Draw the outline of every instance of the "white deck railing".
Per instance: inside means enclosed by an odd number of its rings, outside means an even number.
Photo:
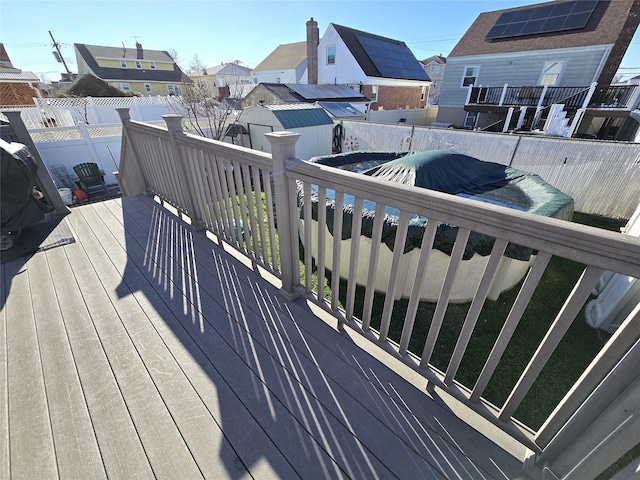
[[[288,298],[304,295],[337,317],[339,327],[351,326],[424,376],[429,387],[442,388],[527,446],[532,452],[525,464],[527,473],[540,478],[543,467],[559,478],[592,478],[636,444],[640,415],[638,367],[640,355],[640,309],[637,305],[543,425],[535,433],[512,417],[576,318],[605,270],[640,278],[640,240],[628,236],[380,180],[298,160],[294,155],[298,134],[287,132],[268,134],[272,155],[183,133],[179,116],[166,116],[167,129],[130,121],[127,108],[119,110],[123,124],[123,149],[119,178],[124,194],[154,193],[186,215],[196,228],[206,228],[279,277],[283,294]],[[320,206],[326,201],[328,189],[335,192],[335,211],[341,211],[344,194],[353,197],[354,218],[359,218],[365,200],[376,202],[376,212],[383,212],[386,205],[401,212],[394,242],[404,244],[411,215],[429,218],[414,276],[407,280],[414,283],[399,341],[388,339],[395,291],[406,275],[400,268],[402,248],[395,248],[390,268],[377,274],[386,276],[387,292],[379,327],[371,328],[374,279],[380,253],[386,246],[381,241],[383,214],[375,214],[368,265],[357,264],[361,247],[361,223],[353,221],[348,268],[340,266],[342,243],[338,234],[329,240],[324,228],[312,230],[310,192],[317,189]],[[559,256],[587,266],[503,405],[494,406],[482,397],[552,256]],[[472,389],[457,383],[456,376],[508,242],[531,248],[537,253],[490,354]],[[449,295],[471,231],[496,238],[446,370],[441,371],[432,365],[431,356],[446,313]],[[429,259],[437,222],[458,226],[458,233],[422,353],[418,355],[409,351],[421,286]],[[327,272],[348,271],[344,307],[339,299],[339,275],[332,276],[327,290],[312,288],[312,265],[322,286]],[[368,268],[361,318],[355,318],[356,275],[359,268]],[[333,216],[333,232],[342,232],[343,215]],[[317,216],[319,226],[327,223],[326,210],[320,207]],[[296,188],[303,192],[305,208],[298,210]],[[301,251],[300,243],[314,246],[318,257],[312,260],[310,247]]]

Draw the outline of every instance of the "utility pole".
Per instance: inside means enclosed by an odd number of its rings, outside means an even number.
[[[71,73],[60,51],[59,46],[59,45],[55,40],[51,32],[49,30],[49,34],[52,40],[54,48],[56,49],[58,56],[59,60],[64,66],[66,71],[69,76],[70,79],[71,77]]]

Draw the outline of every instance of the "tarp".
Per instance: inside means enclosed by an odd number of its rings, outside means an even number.
[[[573,199],[547,183],[538,176],[496,163],[482,161],[469,156],[446,150],[433,150],[411,154],[384,152],[357,152],[331,156],[313,158],[312,162],[344,168],[390,181],[429,189],[555,218],[570,220],[573,214]],[[474,253],[485,256],[490,254],[494,241],[494,237],[472,232],[465,251],[464,259],[471,258]],[[457,234],[457,226],[439,223],[433,247],[447,254],[451,253]],[[427,219],[417,216],[411,219],[404,249],[405,253],[420,247]],[[399,212],[387,207],[381,240],[393,251],[399,216]],[[345,240],[350,238],[353,218],[353,205],[346,200],[343,212],[343,228],[341,238]],[[372,238],[375,207],[367,208],[366,203],[362,218],[362,235]],[[532,253],[531,249],[509,244],[504,255],[520,260],[528,260]],[[333,235],[334,200],[327,199],[327,227]],[[317,220],[317,192],[313,191],[312,217]],[[364,172],[355,167],[372,166]],[[302,197],[299,191],[299,202],[302,207]]]

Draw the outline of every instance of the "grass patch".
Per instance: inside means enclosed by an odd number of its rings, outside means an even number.
[[[503,404],[557,315],[570,292],[585,268],[583,264],[558,257],[553,257],[483,396],[489,401],[497,405]],[[515,413],[515,417],[533,429],[538,429],[610,337],[606,333],[590,328],[584,320],[584,313],[582,309],[549,361]],[[519,291],[520,284],[509,291],[503,292],[496,301],[486,301],[455,379],[472,389],[496,340]],[[471,303],[452,304],[448,306],[443,324],[430,362],[441,371],[446,369]],[[409,346],[411,352],[421,356],[435,308],[435,303],[421,302],[417,311],[414,329]],[[409,299],[402,299],[394,302],[389,338],[399,342]],[[627,222],[595,216],[575,213],[574,222],[617,231]],[[373,329],[379,329],[385,297],[384,293],[375,293],[374,298],[371,325]],[[362,318],[365,289],[357,286],[354,316]],[[346,304],[346,282],[341,281],[339,297],[342,304]],[[326,292],[331,273],[327,272]],[[317,289],[317,276],[313,286]]]
[[[553,256],[483,396],[495,405],[502,405],[515,385],[584,269],[584,264]],[[583,307],[514,415],[519,420],[534,429],[538,429],[608,340],[609,335],[586,325]],[[522,283],[509,291],[503,292],[496,301],[486,301],[455,379],[469,388],[473,387],[510,311]],[[446,370],[471,302],[449,304],[430,363],[442,371]],[[422,301],[417,311],[414,329],[409,345],[409,351],[421,356],[436,304]],[[577,213],[573,217],[573,222],[619,232],[627,221]],[[399,342],[408,305],[408,298],[395,301],[388,335],[391,340]],[[372,312],[371,327],[377,330],[380,326],[385,298],[385,294],[376,292],[374,296]],[[362,319],[365,291],[363,287],[357,286],[354,307],[354,316]],[[247,204],[265,219],[268,206],[263,196],[261,200],[247,199]],[[328,269],[321,283],[326,300],[332,300],[331,273]],[[311,290],[317,293],[320,286],[315,261],[311,266]],[[338,298],[341,309],[346,303],[346,282],[341,280]],[[300,279],[304,285],[305,278],[304,249],[300,245]],[[277,248],[278,235],[276,230],[275,239]]]

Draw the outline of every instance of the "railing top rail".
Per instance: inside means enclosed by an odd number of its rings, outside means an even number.
[[[500,206],[488,204],[426,189],[398,184],[299,160],[288,164],[288,174],[291,178],[298,179],[395,207],[481,233],[507,240],[516,244],[543,251],[579,262],[611,270],[635,277],[640,277],[640,240],[633,237],[553,218],[545,217]]]

